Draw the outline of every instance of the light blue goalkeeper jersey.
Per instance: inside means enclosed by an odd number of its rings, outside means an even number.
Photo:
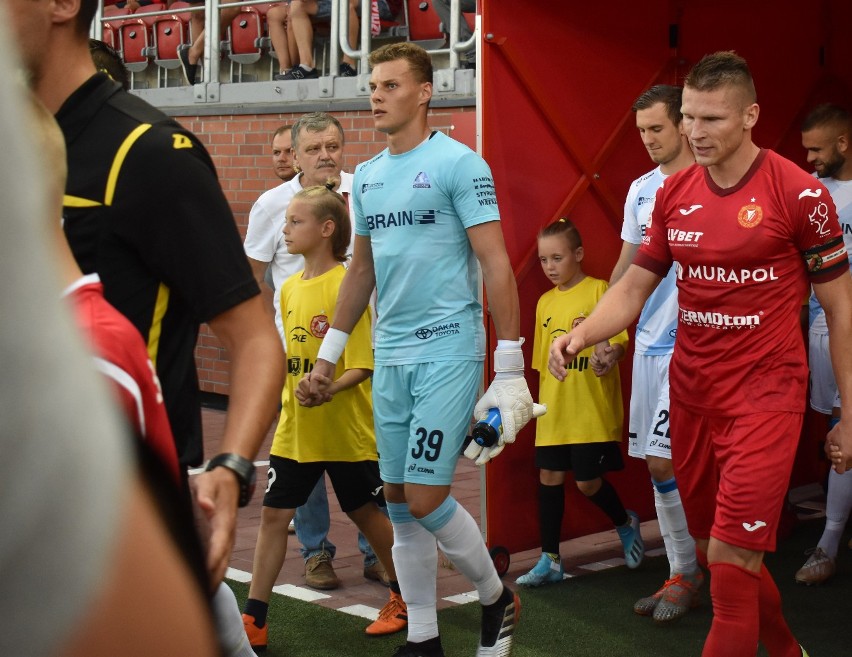
[[[677,311],[678,307],[675,269],[674,265],[660,284],[647,300],[640,315],[636,330],[635,341],[635,353],[642,355],[665,355],[673,352],[677,327]],[[667,176],[658,167],[634,181],[631,185],[625,202],[624,217],[621,236],[624,241],[633,244],[641,244],[649,218],[654,206],[656,192]]]
[[[437,131],[429,139],[409,152],[392,156],[387,149],[372,159],[359,165],[355,174],[353,193],[356,234],[370,237],[375,268],[377,292],[375,343],[376,364],[395,365],[443,360],[484,360],[485,339],[481,304],[478,300],[479,282],[478,266],[465,230],[481,223],[500,220],[490,167],[467,147]]]

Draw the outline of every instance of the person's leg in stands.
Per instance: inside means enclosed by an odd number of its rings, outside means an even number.
[[[308,72],[315,71],[313,53],[313,30],[312,17],[316,16],[319,10],[319,4],[317,0],[292,0],[290,4],[290,22],[287,34],[291,49],[295,49],[298,54],[299,67]],[[330,0],[319,0],[325,2],[330,6]]]
[[[289,4],[279,4],[271,7],[267,14],[267,20],[270,38],[279,64],[279,73],[283,74],[289,71],[298,57],[297,53],[291,53],[288,37],[289,9]]]
[[[450,0],[434,0],[433,6],[443,25],[445,33],[449,34],[451,22],[450,4]],[[463,42],[467,40],[472,36],[472,32],[464,16],[460,16],[459,21],[459,41]],[[459,7],[461,12],[468,13],[474,13],[476,10],[476,0],[460,0]],[[460,60],[465,63],[475,64],[475,48],[464,53],[460,53]]]
[[[187,53],[188,61],[190,65],[194,66],[198,65],[204,55],[205,33],[204,25],[205,21],[205,13],[199,11],[192,12],[190,24],[193,41]],[[234,18],[240,13],[240,7],[231,7],[220,10],[220,38],[226,34],[227,30]]]

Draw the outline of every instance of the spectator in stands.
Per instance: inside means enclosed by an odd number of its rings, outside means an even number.
[[[274,79],[287,80],[314,79],[320,76],[314,65],[313,22],[329,20],[331,13],[331,0],[292,0],[290,7],[290,24],[287,33],[290,45],[290,52],[298,52],[298,66],[294,65],[289,71],[276,75]],[[358,44],[360,0],[349,0],[348,42],[351,49],[355,49]],[[397,0],[378,0],[379,17],[383,20],[394,20],[401,10],[401,2]],[[339,75],[343,77],[357,76],[356,62],[350,57],[344,54],[339,69]]]
[[[297,60],[298,54],[294,44],[290,43],[288,36],[290,3],[286,2],[277,4],[269,8],[267,15],[268,30],[273,49],[279,62],[279,73],[273,75],[273,80],[281,80],[286,73],[292,68],[292,62]]]
[[[104,73],[120,84],[125,91],[129,89],[129,80],[126,69],[120,55],[110,46],[106,43],[97,39],[89,38],[89,49],[94,63],[97,70]]]
[[[445,34],[449,35],[451,20],[451,13],[450,0],[433,0],[433,6],[442,23]],[[476,62],[476,50],[473,48],[459,54],[460,58],[460,64],[462,68],[474,69]],[[467,41],[472,36],[472,32],[464,16],[459,15],[459,42]],[[476,13],[476,0],[459,0],[459,6],[460,12],[469,13]]]
[[[268,269],[272,272],[274,295],[275,320],[281,339],[285,341],[283,324],[280,309],[280,292],[283,281],[304,267],[304,257],[288,253],[284,239],[283,231],[286,211],[293,196],[307,186],[325,185],[330,178],[339,181],[336,190],[347,197],[352,191],[352,174],[343,171],[344,133],[341,124],[331,114],[316,112],[303,115],[292,128],[293,149],[300,174],[260,196],[250,212],[244,247],[256,279],[261,284]],[[332,565],[336,547],[328,538],[330,522],[325,480],[322,476],[304,506],[297,508],[295,520],[297,537],[302,546],[301,552],[306,564],[305,576],[307,585],[322,590],[336,589],[340,584]],[[385,584],[387,580],[384,569],[366,539],[359,532],[359,548],[364,555],[364,577]],[[352,252],[351,243],[347,253]]]
[[[191,46],[183,46],[178,49],[178,55],[187,84],[192,85],[196,84],[199,63],[204,55],[205,33],[205,11],[192,11],[190,17],[190,33],[193,40]],[[220,10],[220,38],[224,38],[228,28],[233,20],[240,12],[240,7],[228,7]],[[189,0],[192,5],[202,5],[205,3]],[[175,1],[170,0],[169,6]]]
[[[229,411],[219,454],[191,482],[195,499],[210,527],[206,563],[211,591],[221,582],[234,544],[237,507],[247,505],[255,484],[253,460],[276,412],[283,375],[283,352],[242,250],[231,210],[218,182],[211,159],[196,137],[138,97],[128,94],[103,74],[97,73],[88,50],[88,33],[99,0],[84,0],[72,5],[14,0],[11,17],[36,94],[57,117],[66,139],[69,165],[64,224],[70,247],[84,273],[99,273],[107,299],[133,323],[145,339],[157,371],[182,467],[198,465],[204,460],[194,349],[200,322],[208,322],[231,356]],[[239,623],[239,610],[231,603]]]

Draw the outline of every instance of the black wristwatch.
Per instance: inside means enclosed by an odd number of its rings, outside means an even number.
[[[239,507],[244,507],[248,504],[252,497],[256,486],[256,471],[253,462],[235,453],[222,453],[210,459],[204,471],[210,471],[217,467],[224,467],[230,469],[237,477],[240,488]]]

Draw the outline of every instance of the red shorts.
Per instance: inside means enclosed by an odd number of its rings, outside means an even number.
[[[735,546],[758,551],[771,551],[775,549],[778,524],[789,481],[803,419],[803,413],[766,412],[733,417],[711,417],[692,413],[672,400],[670,420],[672,440],[672,461],[690,532],[697,539],[715,538]]]

